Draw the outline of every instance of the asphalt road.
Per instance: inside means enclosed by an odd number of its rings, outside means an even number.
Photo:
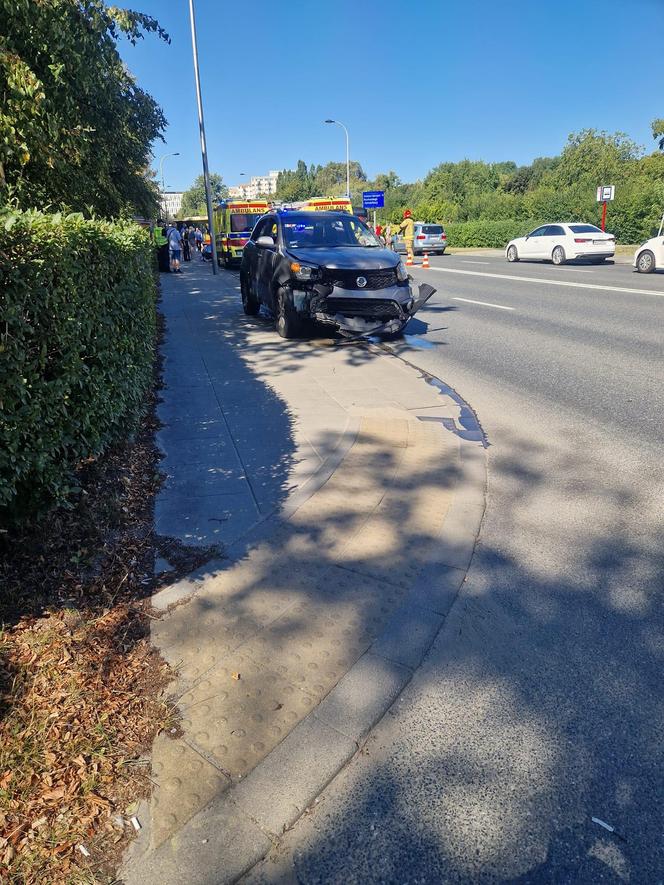
[[[280,849],[250,876],[252,882],[353,883],[520,882],[527,883],[664,882],[663,674],[664,502],[664,275],[638,276],[627,266],[515,264],[484,256],[443,256],[415,274],[440,290],[409,326],[405,343],[396,348],[408,361],[445,380],[475,409],[488,440],[489,484],[486,515],[468,578],[427,660],[398,703],[373,732],[365,751],[332,783],[315,808],[286,835]]]

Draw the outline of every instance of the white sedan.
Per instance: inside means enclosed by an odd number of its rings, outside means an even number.
[[[557,223],[538,227],[526,236],[512,240],[507,246],[505,254],[508,261],[515,262],[521,259],[539,259],[550,260],[556,265],[561,265],[572,259],[587,259],[598,264],[615,255],[615,237],[591,224],[579,223]]]
[[[658,235],[643,243],[637,250],[635,254],[633,264],[640,273],[649,273],[657,269],[664,269],[664,217],[663,215]]]

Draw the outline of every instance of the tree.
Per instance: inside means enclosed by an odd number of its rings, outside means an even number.
[[[630,162],[638,159],[644,151],[625,134],[620,132],[612,134],[591,129],[587,129],[569,136],[567,144],[563,151],[559,162],[553,174],[553,180],[558,186],[569,187],[581,184],[592,189],[603,183],[617,184],[627,171]]]
[[[399,187],[401,185],[401,181],[395,171],[390,170],[388,173],[379,173],[374,180],[372,187],[377,190],[387,191],[391,189]]]
[[[656,119],[652,122],[652,126],[653,138],[658,141],[659,149],[664,151],[664,119]]]
[[[146,32],[156,32],[163,40],[171,41],[155,20],[149,16],[107,6],[105,0],[52,0],[36,3],[29,0],[0,0],[0,19],[3,24],[0,39],[0,201],[14,200],[21,208],[55,206],[112,217],[129,210],[152,216],[157,204],[157,189],[143,173],[151,158],[151,146],[164,130],[167,123],[156,101],[139,87],[117,53],[116,43],[121,33],[134,44]]]
[[[345,162],[330,162],[317,170],[314,180],[315,191],[317,196],[340,196],[346,193],[347,173],[347,167]],[[358,161],[350,161],[350,179],[351,193],[361,192],[366,185],[367,177]]]
[[[207,207],[204,176],[201,174],[195,180],[188,190],[183,194],[182,206],[180,214],[183,218],[207,214]],[[210,187],[213,204],[228,196],[228,188],[224,185],[223,180],[221,175],[217,173],[210,173]]]
[[[312,166],[309,170],[304,160],[298,160],[296,170],[284,170],[280,172],[277,181],[276,198],[285,202],[293,202],[307,199],[315,195],[314,179],[319,167]]]
[[[346,162],[331,162],[323,166],[308,165],[300,159],[295,170],[283,170],[278,176],[276,198],[285,202],[301,201],[314,197],[333,197],[345,194],[346,188]],[[356,198],[366,188],[367,177],[358,161],[350,161],[350,176],[351,194]]]

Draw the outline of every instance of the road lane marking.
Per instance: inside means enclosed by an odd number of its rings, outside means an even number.
[[[468,275],[533,283],[546,284],[556,286],[597,290],[623,293],[664,296],[664,292],[606,285],[547,279],[542,277],[538,278],[531,278],[505,274],[480,271],[474,271],[451,268],[444,268],[433,266],[430,269],[435,271]]]
[[[491,264],[491,262],[485,261],[478,261],[467,259],[461,259],[464,263],[468,263],[477,264],[487,265]]]
[[[505,310],[512,311],[516,308],[496,304],[492,303],[469,299],[458,297],[453,297],[452,300],[453,300],[495,308]]]

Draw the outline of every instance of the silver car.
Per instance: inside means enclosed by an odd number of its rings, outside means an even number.
[[[420,255],[426,252],[428,254],[444,254],[447,244],[447,237],[443,226],[439,224],[420,222],[416,222],[414,229],[414,245],[413,250],[415,255]],[[406,252],[405,244],[403,239],[400,235],[396,237],[395,248],[397,252],[404,253]]]

